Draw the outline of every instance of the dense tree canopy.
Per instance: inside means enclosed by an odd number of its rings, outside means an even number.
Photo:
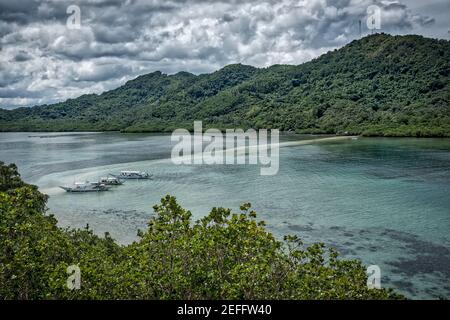
[[[450,41],[424,38],[420,36],[392,36],[384,34],[376,34],[352,42],[343,48],[329,52],[314,60],[297,66],[289,65],[277,65],[261,69],[243,65],[230,65],[210,74],[195,75],[185,72],[169,75],[156,72],[141,76],[116,89],[98,95],[92,94],[52,105],[46,105],[9,111],[0,109],[0,131],[69,131],[74,130],[171,131],[178,127],[191,128],[194,120],[203,120],[205,127],[275,128],[308,133],[342,133],[395,136],[450,136]]]
[[[284,241],[277,240],[264,226],[264,222],[256,220],[256,214],[248,204],[241,205],[241,213],[232,213],[229,209],[215,208],[203,219],[193,222],[190,213],[181,207],[174,197],[166,196],[154,208],[156,215],[150,219],[147,230],[139,233],[140,240],[126,246],[120,246],[107,234],[103,237],[96,236],[89,228],[81,230],[59,228],[54,217],[45,213],[46,196],[40,193],[37,188],[22,182],[14,165],[7,166],[0,162],[0,299],[395,299],[403,297],[388,289],[367,289],[365,268],[359,261],[340,259],[335,251],[319,243],[305,247],[296,236],[286,236]],[[68,276],[66,268],[71,265],[79,266],[81,273],[81,289],[69,290],[66,285]]]

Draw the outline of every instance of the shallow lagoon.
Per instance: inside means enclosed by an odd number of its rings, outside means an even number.
[[[152,207],[165,194],[175,194],[182,206],[191,210],[195,218],[201,218],[215,205],[237,209],[242,202],[251,202],[259,217],[266,221],[271,231],[280,236],[288,233],[297,234],[307,242],[321,241],[334,246],[346,257],[357,257],[367,264],[378,264],[381,268],[383,285],[397,288],[410,297],[435,298],[441,296],[450,297],[450,172],[450,139],[378,138],[364,138],[322,142],[281,148],[279,174],[272,176],[261,176],[258,166],[193,165],[175,166],[170,160],[171,144],[169,135],[102,133],[0,133],[0,161],[17,163],[24,179],[39,186],[42,191],[50,195],[49,211],[57,217],[61,226],[83,227],[87,224],[99,234],[108,231],[121,243],[128,243],[136,239],[137,230],[146,228],[146,222],[152,214]],[[108,173],[127,169],[145,170],[154,174],[154,179],[149,181],[129,181],[109,192],[90,194],[67,194],[57,186],[87,179],[93,180]],[[288,135],[281,137],[281,141],[319,139],[323,137]]]

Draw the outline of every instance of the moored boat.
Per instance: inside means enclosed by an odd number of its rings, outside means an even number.
[[[111,175],[119,179],[148,179],[152,176],[146,172],[142,171],[121,171],[119,175]]]
[[[61,186],[59,187],[68,192],[98,192],[107,191],[110,189],[105,184],[97,182],[91,182],[85,181],[87,182],[77,182],[72,186]]]
[[[105,177],[102,177],[99,179],[99,183],[106,185],[113,185],[111,186],[118,185],[122,185],[123,183],[120,179],[114,176],[109,176]]]

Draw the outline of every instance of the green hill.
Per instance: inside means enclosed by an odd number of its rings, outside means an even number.
[[[61,103],[9,110],[0,110],[0,131],[64,131],[97,130],[148,131],[170,131],[177,127],[191,128],[194,120],[202,120],[205,127],[277,128],[282,130],[309,133],[340,133],[394,136],[450,136],[450,41],[431,39],[413,35],[395,36],[376,34],[354,41],[342,48],[325,54],[311,61],[297,66],[289,65],[277,65],[260,69],[243,65],[230,65],[210,74],[195,75],[185,72],[169,75],[156,72],[140,76],[118,88],[101,94],[84,95]]]

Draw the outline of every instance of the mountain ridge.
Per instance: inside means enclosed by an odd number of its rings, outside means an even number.
[[[226,128],[273,128],[304,133],[356,134],[390,136],[450,136],[450,41],[425,38],[417,35],[395,36],[384,34],[374,34],[351,42],[343,47],[326,53],[308,62],[298,65],[276,65],[260,68],[239,64],[228,65],[212,73],[196,75],[183,71],[170,75],[157,71],[140,76],[115,89],[98,94],[85,95],[54,104],[8,110],[0,109],[0,131],[101,131],[118,130],[126,132],[153,132],[170,131],[179,127],[191,129],[194,120],[202,120],[205,128],[211,127]]]

